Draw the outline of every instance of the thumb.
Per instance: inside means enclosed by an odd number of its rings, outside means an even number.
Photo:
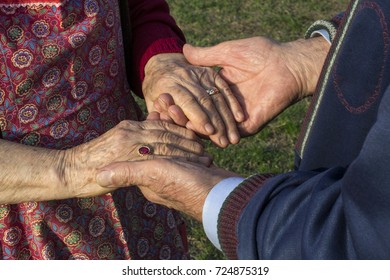
[[[224,54],[223,55],[221,44],[215,46],[209,47],[195,47],[186,43],[183,48],[183,53],[188,62],[194,65],[205,66],[221,66],[225,63]]]
[[[124,161],[126,162],[118,162],[110,164],[106,166],[99,170],[96,176],[96,182],[102,187],[106,187],[113,188],[134,185],[141,185],[141,183],[145,183],[144,170],[146,161],[142,161],[134,162]]]

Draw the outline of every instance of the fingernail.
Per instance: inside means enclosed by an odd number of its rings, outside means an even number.
[[[237,122],[241,122],[245,120],[245,116],[244,115],[242,112],[237,112],[235,113],[236,119]]]
[[[230,143],[233,144],[238,144],[240,140],[240,136],[239,135],[235,133],[230,133],[232,134],[229,134]]]
[[[212,125],[209,123],[205,125],[205,129],[206,131],[209,135],[213,134],[215,130],[214,129],[213,125]]]
[[[112,185],[113,184],[112,182],[113,172],[109,171],[103,171],[99,173],[98,173],[96,177],[96,180],[99,185],[103,187],[108,187]]]
[[[187,129],[195,131],[195,128],[193,124],[191,123],[193,122],[188,121],[186,125],[186,127]]]
[[[229,144],[229,140],[224,136],[223,135],[220,139],[220,143],[222,146],[223,147],[227,147]]]

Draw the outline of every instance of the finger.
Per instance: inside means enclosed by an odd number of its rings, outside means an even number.
[[[182,161],[186,161],[203,165],[207,167],[211,166],[211,165],[213,161],[213,157],[211,155],[207,154],[203,156],[197,156],[192,154],[188,154],[186,155],[182,153],[177,153],[177,155],[174,155],[174,152],[171,156],[165,155],[149,155],[142,158],[141,160],[165,159],[173,159]]]
[[[170,94],[161,94],[158,99],[154,102],[154,109],[156,109],[160,114],[160,119],[164,121],[172,123],[176,123],[176,124],[184,127],[188,120],[185,116],[181,109],[174,105],[174,103],[173,99]],[[176,107],[178,108],[176,108],[172,110],[171,107]]]
[[[214,83],[220,92],[211,96],[211,97],[220,115],[224,122],[227,133],[228,138],[231,144],[235,144],[239,143],[240,139],[240,135],[237,126],[237,122],[241,122],[244,118],[244,114],[242,110],[241,106],[225,81],[216,73]]]
[[[168,108],[168,113],[171,119],[177,124],[181,126],[185,127],[189,120],[185,115],[181,108],[180,107],[176,105],[173,105]]]
[[[224,108],[221,110],[225,116],[221,117],[214,112],[219,112],[213,103],[212,99],[207,96],[204,92],[205,89],[198,87],[199,92],[196,94],[194,89],[193,94],[202,95],[204,96],[197,102],[194,100],[190,102],[186,102],[186,107],[183,109],[187,112],[193,112],[199,110],[204,113],[207,113],[208,119],[204,119],[204,123],[210,121],[215,129],[215,135],[208,135],[213,142],[222,147],[227,147],[231,139],[230,143],[238,143],[239,139],[239,135],[237,130],[235,127],[235,120],[231,118],[231,114],[226,104],[218,105]],[[169,118],[163,114],[161,114],[161,119],[165,121],[165,116],[170,121],[184,127],[190,121],[192,125],[191,128],[192,130],[205,135],[199,127],[201,115],[192,116],[193,120],[191,122],[191,117],[187,117],[181,106],[173,105],[168,108]],[[159,106],[163,111],[167,109],[168,104],[172,104],[172,96],[168,94],[160,95],[158,100]],[[229,141],[226,137],[226,131],[224,121],[225,118],[229,124],[230,132]],[[211,85],[211,78],[206,82]],[[190,93],[187,98],[191,98]],[[204,104],[202,106],[198,103]]]
[[[168,115],[170,114],[163,112],[165,113],[160,113],[160,120],[164,121],[165,122],[171,123],[173,124],[174,122],[170,116]]]
[[[224,55],[223,48],[223,43],[222,43],[212,47],[195,47],[186,43],[183,48],[183,53],[186,59],[192,64],[202,66],[223,66],[226,60],[226,56]]]
[[[153,153],[159,155],[178,155],[176,151],[183,152],[189,152],[186,154],[181,154],[186,157],[188,153],[199,155],[203,155],[204,151],[203,143],[201,143],[199,139],[193,140],[184,138],[179,135],[167,131],[155,130],[150,130],[146,132],[141,132],[139,136],[139,141],[144,145],[149,145],[153,147],[154,151]]]
[[[211,135],[215,133],[216,129],[214,126],[217,121],[219,117],[214,114],[215,110],[214,104],[205,91],[202,87],[193,85],[190,90],[187,88],[179,85],[176,89],[177,92],[173,93],[172,94],[175,104],[180,107],[185,115],[194,125],[196,132],[206,135]],[[219,119],[220,123],[223,122]]]
[[[145,170],[151,171],[151,167],[155,166],[145,161],[141,162],[133,161],[135,162],[119,162],[113,163],[105,167],[98,172],[96,176],[96,180],[99,185],[103,187],[114,187],[121,186],[140,185],[149,183],[150,177],[144,175]]]
[[[157,111],[161,113],[161,112],[168,111],[169,107],[175,104],[173,99],[171,95],[167,93],[163,93],[165,94],[161,94],[154,103],[154,106]]]
[[[244,121],[245,119],[244,111],[243,110],[235,95],[234,95],[232,91],[224,79],[222,79],[218,72],[215,76],[215,80],[214,82],[217,88],[219,88],[224,98],[234,116],[235,120],[239,123]]]
[[[219,141],[219,146],[224,147],[228,146],[229,143],[236,144],[239,142],[240,138],[237,127],[235,119],[232,112],[227,103],[224,96],[224,91],[230,91],[228,86],[221,78],[217,80],[218,84],[215,84],[215,81],[211,81],[210,74],[202,78],[206,86],[207,85],[216,85],[208,87],[217,90],[217,93],[210,93],[208,97],[212,101],[217,113],[213,112],[213,117],[218,116],[219,118],[213,120],[213,124],[217,130],[215,135],[210,136],[210,138],[214,143],[218,144],[216,141]],[[222,91],[218,88],[220,87],[224,88]],[[214,72],[213,70],[209,69],[209,71]],[[233,96],[229,96],[231,97],[236,98]],[[238,108],[241,109],[241,107]],[[219,122],[222,121],[222,123]]]
[[[157,121],[155,120],[160,120],[160,114],[158,112],[154,111],[152,112],[150,112],[147,117],[146,120]]]
[[[228,138],[230,143],[232,144],[236,144],[240,141],[240,137],[235,120],[230,109],[227,105],[225,99],[223,95],[223,93],[221,93],[211,96],[211,97],[218,111],[224,122],[226,129]]]
[[[156,143],[154,144],[155,150],[154,155],[166,156],[173,157],[181,157],[188,158],[196,156],[198,156],[197,157],[205,155],[204,154],[203,146],[202,148],[198,143],[194,142],[195,143],[189,144],[193,147],[189,147],[185,145],[181,146],[176,146],[175,144],[167,143]]]
[[[189,140],[196,141],[202,145],[202,143],[194,132],[186,128],[179,126],[175,124],[163,121],[151,121],[147,120],[142,122],[136,122],[137,127],[134,128],[134,124],[130,122],[131,123],[124,123],[124,128],[132,131],[136,130],[139,135],[139,139],[147,140],[153,131],[155,139],[160,133],[169,133],[177,135],[181,138]]]

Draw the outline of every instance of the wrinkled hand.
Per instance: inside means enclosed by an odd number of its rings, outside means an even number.
[[[257,132],[266,124],[293,103],[314,92],[325,58],[329,49],[329,44],[321,37],[314,38],[307,40],[299,40],[288,43],[281,44],[263,37],[252,38],[233,41],[228,41],[212,47],[201,48],[185,45],[183,51],[187,60],[194,65],[211,66],[219,66],[223,68],[219,73],[227,82],[240,103],[246,115],[245,120],[239,124],[240,135],[251,135]],[[170,106],[176,111],[175,115],[180,117],[180,113],[177,112],[178,108],[171,101]]]
[[[137,162],[117,162],[102,168],[97,175],[97,182],[103,187],[112,188],[130,185],[137,185],[141,190],[147,199],[155,203],[161,204],[188,214],[200,221],[202,220],[202,212],[204,203],[207,196],[212,187],[225,178],[237,176],[236,174],[214,167],[207,167],[197,164],[178,160],[160,159]]]
[[[180,118],[177,124],[189,128],[202,135],[207,136],[216,144],[221,147],[227,147],[230,143],[234,144],[238,143],[240,139],[236,123],[242,121],[244,115],[240,105],[236,98],[232,93],[226,82],[219,76],[217,72],[210,68],[190,65],[182,54],[159,54],[151,58],[145,66],[145,78],[143,82],[143,91],[148,111],[151,112],[156,111],[154,105],[156,104],[158,111],[163,112],[167,104],[166,98],[167,94],[172,101],[176,106],[171,110],[180,112]],[[220,94],[209,96],[205,90],[216,87],[220,90]],[[167,114],[161,114],[161,119],[175,122],[178,118],[172,118]],[[163,108],[158,108],[160,103]],[[168,101],[168,105],[172,102]]]
[[[65,197],[84,197],[100,195],[108,192],[109,190],[101,187],[97,184],[95,178],[97,169],[116,161],[134,161],[164,157],[172,157],[183,158],[209,166],[212,160],[204,152],[203,145],[194,132],[170,123],[158,121],[146,121],[142,122],[130,121],[123,121],[115,127],[99,137],[89,142],[71,149],[67,150],[63,162],[63,180],[69,194]],[[139,148],[145,145],[151,146],[154,154],[141,156],[138,152]]]

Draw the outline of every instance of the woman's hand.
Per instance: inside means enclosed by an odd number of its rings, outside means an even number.
[[[58,150],[29,146],[0,139],[0,204],[12,204],[33,201],[57,200],[78,197],[84,197],[101,195],[113,190],[101,187],[96,181],[97,170],[113,162],[120,161],[137,161],[148,159],[172,157],[199,163],[208,167],[211,163],[211,159],[204,151],[203,145],[194,132],[170,123],[155,121],[136,122],[132,121],[123,121],[115,127],[99,137],[89,142],[67,150]]]
[[[156,111],[155,105],[161,104],[160,112],[164,111],[168,108],[163,105],[171,106],[170,101],[166,101],[167,95],[176,106],[171,108],[173,111],[173,117],[175,112],[181,114],[179,118],[171,117],[167,114],[161,114],[161,119],[177,123],[179,125],[189,128],[202,135],[208,136],[214,143],[221,147],[227,147],[230,143],[234,144],[238,143],[240,139],[236,123],[244,121],[244,115],[240,105],[236,98],[232,93],[226,82],[220,77],[216,71],[211,68],[190,65],[182,54],[160,54],[151,58],[146,65],[145,70],[145,78],[143,84],[143,91],[147,107],[149,112]],[[210,95],[207,91],[214,88],[218,89],[219,93]]]
[[[107,189],[101,187],[96,183],[95,178],[97,169],[116,161],[136,161],[148,159],[169,157],[180,158],[210,166],[211,162],[210,157],[206,155],[202,144],[194,132],[170,123],[158,121],[146,121],[142,122],[128,121],[123,121],[115,127],[99,137],[89,142],[66,151],[66,155],[63,161],[61,174],[63,174],[62,180],[68,193],[66,197],[83,197],[94,196],[106,193]],[[150,150],[150,154],[146,153]]]

